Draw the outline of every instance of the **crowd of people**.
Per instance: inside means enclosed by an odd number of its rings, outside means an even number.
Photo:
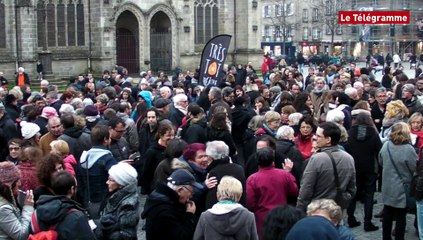
[[[58,239],[137,239],[137,226],[143,227],[147,239],[313,239],[355,239],[350,229],[362,225],[355,217],[357,201],[364,204],[363,229],[367,232],[380,230],[373,220],[374,193],[381,190],[384,209],[376,216],[383,218],[382,231],[384,239],[390,239],[393,233],[396,239],[404,239],[407,213],[416,214],[416,234],[423,231],[423,167],[419,160],[423,143],[423,71],[417,67],[413,76],[407,76],[400,67],[385,67],[381,81],[376,80],[372,68],[358,68],[354,62],[347,67],[333,64],[310,67],[305,77],[295,64],[290,66],[276,65],[260,76],[250,64],[224,67],[224,79],[213,85],[203,86],[197,71],[182,72],[179,68],[172,77],[160,71],[156,76],[151,71],[141,72],[139,82],[133,80],[123,66],[104,71],[101,78],[95,79],[91,73],[78,75],[63,92],[45,80],[40,80],[40,92],[32,91],[21,68],[14,87],[5,80],[0,92],[0,146],[0,219],[0,239],[33,239],[52,231],[58,233]],[[147,195],[145,205],[141,206],[140,195]]]

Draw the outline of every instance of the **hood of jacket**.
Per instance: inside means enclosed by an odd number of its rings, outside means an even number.
[[[108,200],[108,203],[105,210],[108,212],[113,212],[119,207],[121,202],[125,200],[128,201],[132,202],[133,205],[137,205],[136,204],[138,200],[137,189],[137,184],[135,183],[123,187],[112,193]]]
[[[224,236],[232,236],[239,232],[240,230],[245,229],[245,217],[248,212],[242,205],[238,203],[234,204],[221,204],[217,203],[210,209],[206,211],[211,214],[206,218],[206,224],[215,230],[215,231]]]
[[[177,193],[173,190],[163,183],[158,183],[157,187],[156,188],[148,197],[144,206],[144,210],[141,215],[141,216],[144,220],[150,214],[151,210],[161,205],[169,205],[174,207],[183,210],[185,209],[185,205],[179,203],[179,197]]]
[[[112,158],[113,157],[112,153],[108,150],[104,148],[100,148],[94,147],[87,151],[85,151],[83,152],[80,158],[80,162],[82,167],[86,169],[88,168],[89,169],[95,164],[97,160],[104,156],[109,154]]]
[[[78,138],[82,135],[83,131],[81,128],[76,127],[72,127],[68,129],[65,129],[63,133],[63,134],[67,135],[73,138]]]
[[[189,121],[190,125],[197,124],[204,128],[208,127],[207,126],[207,121],[204,114],[199,114],[198,116],[193,118]]]
[[[36,211],[38,220],[41,223],[46,226],[50,226],[61,222],[67,215],[69,210],[74,209],[82,211],[84,210],[74,201],[64,196],[41,195],[37,203],[37,207]]]

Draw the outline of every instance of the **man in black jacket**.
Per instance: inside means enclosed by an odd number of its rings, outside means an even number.
[[[195,180],[194,176],[188,171],[184,169],[179,169],[172,173],[168,180],[167,184],[159,183],[155,191],[150,194],[145,204],[144,210],[141,217],[146,220],[146,240],[156,240],[168,239],[179,240],[192,239],[196,227],[195,214],[196,208],[195,203],[190,200],[194,191],[194,186],[201,187]]]
[[[68,171],[64,171],[60,172],[56,172],[53,176],[51,182],[51,187],[56,195],[42,195],[37,202],[36,218],[40,231],[45,231],[54,226],[54,230],[58,233],[58,239],[69,240],[73,239],[86,240],[95,239],[95,236],[90,227],[87,216],[85,215],[84,210],[78,203],[72,200],[76,193],[77,187],[76,180]],[[34,228],[34,219],[32,219],[31,224],[32,228],[32,232],[36,232]]]

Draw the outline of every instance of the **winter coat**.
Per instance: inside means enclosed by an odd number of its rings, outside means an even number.
[[[176,128],[179,128],[182,124],[182,119],[187,115],[180,110],[175,107],[172,107],[169,112],[169,116],[168,118]]]
[[[194,235],[193,240],[225,240],[229,238],[231,239],[246,240],[257,240],[258,238],[254,217],[254,215],[241,205],[237,203],[228,204],[216,203],[212,208],[202,213],[196,228]]]
[[[243,193],[239,203],[246,207],[246,190],[245,186],[246,184],[246,180],[243,168],[239,165],[231,162],[228,156],[224,158],[212,161],[207,168],[207,170],[209,177],[215,176],[218,182],[226,175],[232,176],[240,181],[243,187]],[[217,190],[217,186],[208,191],[206,195],[206,201],[205,208],[207,209],[211,208],[214,204],[218,202],[216,194]]]
[[[70,153],[74,155],[76,159],[80,158],[83,151],[87,151],[92,148],[91,139],[91,135],[88,133],[84,132],[84,130],[77,127],[72,127],[64,130],[63,134],[59,137],[58,136],[58,140],[63,140],[67,142],[69,146]]]
[[[145,123],[140,127],[139,134],[139,151],[142,158],[151,145],[152,146],[155,142],[157,142],[156,135],[157,129],[157,125],[151,132],[149,124]]]
[[[133,119],[130,118],[127,114],[121,113],[117,113],[117,117],[121,117],[120,118],[125,121],[126,128],[125,126],[126,131],[124,134],[124,138],[125,138],[130,147],[130,151],[131,153],[136,152],[138,151],[139,145],[139,138],[137,130],[136,125]]]
[[[301,153],[293,141],[286,139],[281,139],[276,141],[276,149],[275,153],[277,158],[279,158],[281,162],[281,168],[283,168],[282,162],[283,163],[285,159],[285,158],[289,158],[293,163],[293,167],[291,171],[291,174],[295,177],[297,185],[299,186],[303,172],[303,164],[304,158],[303,158]],[[275,159],[275,167],[276,165],[276,158]]]
[[[285,239],[288,240],[324,240],[322,239],[329,240],[339,240],[340,238],[339,234],[334,224],[326,218],[321,216],[310,216],[302,219],[297,222],[289,231]]]
[[[385,111],[387,109],[385,109],[382,111],[377,103],[371,108],[371,116],[378,132],[380,132],[382,129],[383,122]]]
[[[98,239],[119,240],[124,239],[133,240],[137,240],[137,225],[139,221],[139,197],[137,191],[137,185],[134,183],[119,189],[115,192],[111,193],[105,201],[105,206],[100,211],[100,216],[99,223],[95,232],[98,238]]]
[[[265,218],[272,209],[280,205],[287,205],[287,197],[296,197],[298,193],[298,188],[294,176],[285,170],[277,169],[273,166],[261,167],[258,172],[250,176],[247,180],[247,203],[248,209],[254,213],[257,227],[257,233],[261,236],[262,228]]]
[[[379,152],[382,146],[378,133],[374,127],[361,125],[354,125],[348,132],[348,146],[346,150],[351,154],[354,159],[356,172],[364,174],[371,173],[376,173],[378,166],[378,158]]]
[[[63,159],[65,166],[66,171],[70,172],[73,176],[76,176],[75,169],[76,165],[77,167],[77,162],[75,158],[72,154],[70,154]]]
[[[109,149],[112,153],[114,158],[118,161],[127,160],[129,159],[131,149],[128,143],[124,137],[122,137],[117,141],[113,139],[112,138],[110,144]]]
[[[3,129],[6,140],[7,141],[11,140],[13,138],[20,138],[21,136],[17,129],[14,121],[10,119],[10,118],[6,113],[0,120],[0,128]]]
[[[41,135],[46,135],[44,134],[48,133],[47,124],[48,126],[48,119],[44,117],[40,116],[38,116],[34,122],[36,124],[40,127],[40,131],[39,131]]]
[[[160,182],[155,191],[150,194],[146,201],[141,217],[146,220],[145,224],[146,240],[161,240],[165,239],[182,240],[192,239],[196,226],[195,215],[186,211],[186,206],[180,203],[178,194],[172,189]]]
[[[411,144],[402,144],[396,145],[389,140],[383,144],[379,154],[379,163],[383,166],[382,175],[382,200],[384,205],[390,206],[396,208],[406,208],[406,195],[403,187],[403,183],[410,184],[412,177],[416,170],[417,155]],[[399,176],[393,164],[394,163],[401,176]],[[389,149],[391,156],[389,156],[388,149]]]
[[[23,72],[22,74],[24,75],[24,85],[31,85],[30,81],[29,76],[27,73]],[[18,86],[19,86],[18,81],[19,74],[16,74],[15,81],[15,85]]]
[[[353,198],[356,192],[356,177],[354,163],[354,159],[346,151],[339,150],[338,146],[324,147],[317,153],[311,156],[305,170],[301,181],[299,194],[297,203],[297,207],[305,211],[307,206],[312,200],[325,198],[334,200],[337,192],[332,162],[329,156],[324,152],[326,151],[331,152],[336,165],[340,183],[341,192],[349,193]]]
[[[251,119],[254,115],[254,114],[249,111],[245,108],[241,106],[234,106],[236,107],[232,109],[232,119],[233,117],[232,125],[232,129],[231,133],[234,141],[236,143],[242,143],[245,130],[248,128],[248,124]]]
[[[198,118],[193,118],[187,122],[185,126],[183,128],[181,134],[181,138],[187,142],[188,144],[197,143],[201,143],[205,144],[207,141],[207,121],[205,117],[206,116],[202,116]]]
[[[55,109],[58,114],[60,111],[61,106],[64,104],[64,101],[60,99],[57,100],[49,105]]]
[[[34,190],[40,186],[40,184],[37,175],[36,162],[27,161],[25,162],[20,162],[17,166],[21,173],[22,178],[21,176],[20,182],[21,180],[21,185],[20,189],[24,191],[30,190]]]
[[[225,142],[226,146],[227,144],[229,148],[229,156],[233,157],[236,152],[236,148],[235,143],[229,130],[225,129],[219,129],[209,126],[207,128],[207,141],[221,141]]]
[[[17,106],[9,104],[6,104],[5,107],[5,109],[9,117],[15,122],[16,122],[16,119],[20,118],[20,114],[21,112],[19,108]]]
[[[98,203],[102,201],[108,192],[108,188],[106,182],[108,179],[108,171],[111,167],[117,163],[116,159],[113,157],[112,153],[103,146],[95,146],[81,156],[80,163],[80,172],[78,181],[80,184],[80,191],[83,191],[83,202],[87,203],[89,199],[91,202]]]
[[[31,219],[31,216],[34,210],[33,206],[23,205],[22,213],[16,206],[8,201],[2,196],[0,196],[0,240],[25,240],[28,238]]]
[[[144,165],[142,169],[142,173],[140,179],[140,184],[142,188],[143,193],[145,193],[149,194],[154,190],[153,185],[153,183],[154,173],[159,163],[165,158],[164,156],[164,152],[166,148],[158,143],[158,141],[156,141],[147,151],[144,157],[143,156]]]
[[[78,203],[64,196],[58,196],[42,195],[39,200],[36,211],[39,226],[41,231],[47,231],[52,226],[56,225],[55,229],[58,234],[58,239],[65,240],[72,240],[76,239],[80,240],[91,240],[96,238],[90,227],[88,222],[88,218],[83,209]]]

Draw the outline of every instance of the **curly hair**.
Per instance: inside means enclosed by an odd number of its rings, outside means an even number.
[[[284,206],[280,206],[273,209],[267,216],[264,222],[262,232],[262,240],[280,240],[284,239],[293,225],[306,215],[300,210],[294,207],[289,205]]]
[[[39,161],[38,161],[36,166],[37,168],[37,175],[38,179],[42,185],[49,187],[51,187],[51,178],[52,174],[56,171],[56,164],[61,164],[64,170],[65,168],[63,158],[56,154],[49,154],[43,158]]]
[[[386,108],[385,117],[387,119],[391,119],[395,117],[400,118],[404,118],[408,116],[409,112],[409,111],[402,101],[400,100],[396,100],[388,103]]]

